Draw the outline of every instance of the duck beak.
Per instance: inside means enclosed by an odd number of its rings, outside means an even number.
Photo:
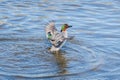
[[[68,28],[69,28],[73,26],[68,26]]]

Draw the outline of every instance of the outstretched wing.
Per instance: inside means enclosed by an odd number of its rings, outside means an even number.
[[[49,39],[52,39],[53,36],[56,31],[57,33],[57,29],[55,27],[55,23],[54,22],[50,22],[46,27],[45,29],[46,33],[46,37]]]
[[[61,32],[60,34],[55,27],[55,23],[54,22],[50,22],[46,27],[45,32],[46,30],[46,36],[54,47],[59,48],[61,48],[64,43],[65,43],[66,39]]]

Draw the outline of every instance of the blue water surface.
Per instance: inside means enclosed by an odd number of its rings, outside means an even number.
[[[120,80],[120,0],[0,0],[0,80],[56,80]],[[56,28],[60,31],[61,24],[67,23],[73,26],[68,32],[69,36],[72,36],[72,39],[68,40],[64,46],[62,47],[60,51],[54,54],[53,54],[47,50],[51,46],[45,36],[45,27],[51,20],[55,20]]]

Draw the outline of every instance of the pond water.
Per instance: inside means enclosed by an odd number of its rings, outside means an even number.
[[[120,80],[120,0],[0,0],[0,80],[44,80],[42,79],[49,80]],[[64,46],[62,47],[60,51],[56,53],[52,53],[47,50],[52,45],[48,41],[45,36],[45,30],[44,32],[45,27],[51,19],[55,21],[57,29],[60,30],[61,24],[67,23],[74,26],[68,30],[68,34],[74,38],[68,40]]]

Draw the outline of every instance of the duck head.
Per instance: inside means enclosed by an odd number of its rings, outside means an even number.
[[[73,27],[67,24],[63,24],[61,28],[61,32],[66,31],[68,28]]]

